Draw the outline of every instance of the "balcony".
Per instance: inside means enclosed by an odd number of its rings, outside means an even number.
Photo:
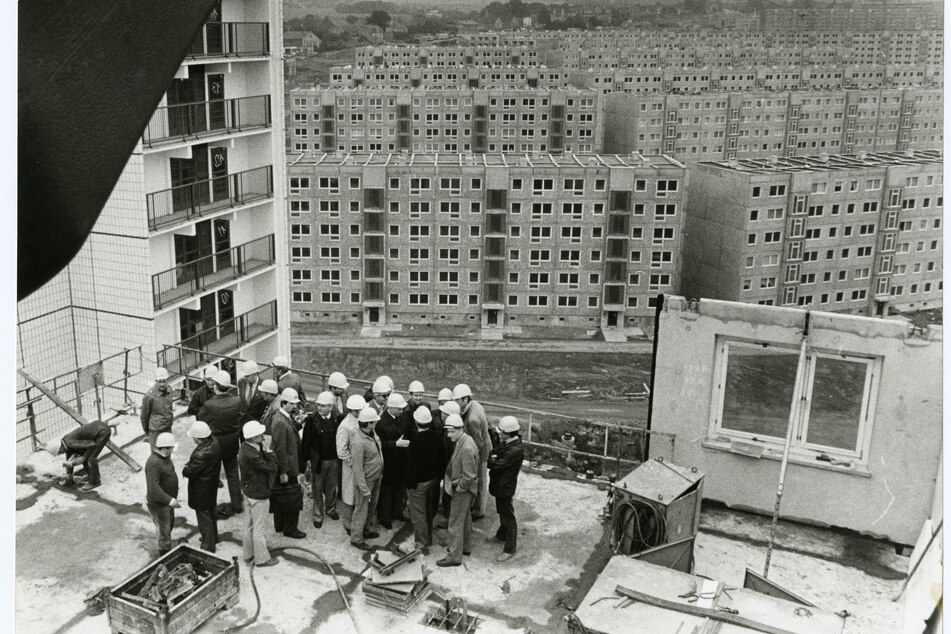
[[[212,213],[246,205],[273,197],[273,180],[271,165],[196,182],[152,193],[146,195],[149,231],[156,231],[190,221]]]
[[[269,56],[270,48],[268,24],[256,22],[209,22],[204,25],[201,32],[186,55],[186,60],[222,57],[230,58],[253,57]]]
[[[172,303],[194,295],[219,284],[234,280],[275,263],[274,235],[270,234],[230,249],[196,259],[182,264],[172,269],[153,275],[152,281],[154,308],[158,310]]]
[[[158,354],[158,365],[167,368],[171,374],[185,374],[219,358],[202,353],[203,351],[220,355],[232,354],[240,348],[267,334],[277,330],[277,301],[271,301],[248,312],[216,325],[162,350]]]
[[[272,123],[270,94],[232,99],[225,99],[168,106],[157,108],[142,136],[143,145],[149,148],[167,144],[199,139],[209,136],[226,134],[270,127]]]

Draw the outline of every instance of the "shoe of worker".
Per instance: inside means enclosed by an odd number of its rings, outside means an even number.
[[[382,527],[390,531],[393,527],[392,522],[388,521],[381,521],[380,523]]]
[[[364,541],[358,542],[351,542],[351,546],[363,551],[367,551],[370,550],[370,546]]]
[[[306,537],[306,533],[297,529],[296,531],[288,533],[284,533],[284,536],[289,538],[296,539],[302,539]]]
[[[338,514],[334,512],[332,513],[328,512],[327,515],[328,518],[334,520],[339,520],[339,516]]]
[[[314,519],[312,523],[314,528],[319,529],[322,527],[322,521],[320,520]]]
[[[364,535],[363,535],[365,539],[374,539],[379,537],[380,533],[376,531],[364,531]]]
[[[65,488],[71,488],[76,487],[76,483],[74,479],[70,478],[66,479],[62,481],[62,486]]]
[[[260,564],[256,564],[256,567],[267,567],[277,565],[279,562],[279,560],[275,558],[271,558],[270,560],[264,563]]]
[[[501,563],[507,561],[511,559],[516,555],[514,553],[503,552],[496,557],[496,561]]]
[[[93,483],[87,482],[80,487],[80,490],[84,492],[88,492],[101,486],[101,483]]]
[[[462,562],[456,562],[452,561],[447,558],[444,558],[437,561],[436,565],[440,567],[451,567],[460,566]]]
[[[471,551],[468,551],[464,550],[463,553],[464,556],[470,556],[472,554]]]

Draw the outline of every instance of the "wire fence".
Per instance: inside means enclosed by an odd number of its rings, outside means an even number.
[[[141,399],[144,380],[136,378],[153,365],[143,356],[142,345],[119,352],[93,363],[50,378],[43,378],[42,382],[60,399],[89,420],[108,420],[135,407]],[[16,390],[16,460],[20,461],[53,440],[76,427],[75,421],[33,385],[27,384]]]

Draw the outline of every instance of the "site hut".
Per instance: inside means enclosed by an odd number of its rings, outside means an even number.
[[[485,329],[536,326],[567,326],[613,330],[649,325],[657,294],[678,288],[684,215],[685,166],[665,156],[570,155],[360,154],[306,154],[289,158],[291,233],[291,306],[295,321],[375,326],[429,323],[468,324]]]

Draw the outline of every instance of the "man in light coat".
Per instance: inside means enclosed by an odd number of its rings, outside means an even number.
[[[485,514],[488,496],[488,470],[487,463],[492,446],[487,417],[483,406],[472,398],[472,392],[467,384],[458,384],[453,391],[453,398],[459,405],[466,432],[474,441],[478,450],[479,458],[478,483],[476,495],[473,501],[473,520],[481,519]]]
[[[375,523],[376,509],[380,488],[384,463],[381,445],[374,432],[375,425],[380,416],[372,407],[365,407],[358,415],[359,432],[352,439],[350,449],[352,461],[355,502],[351,531],[351,545],[362,550],[370,549],[364,539],[379,537],[379,533],[372,528]]]
[[[450,540],[448,553],[446,557],[437,561],[437,565],[442,567],[461,566],[463,556],[471,554],[472,515],[471,511],[472,501],[478,488],[479,453],[474,440],[465,432],[462,418],[456,414],[450,414],[445,418],[444,425],[455,445],[444,480],[444,487],[447,493],[452,496],[448,528]]]
[[[346,406],[348,412],[341,421],[337,429],[335,441],[337,454],[341,464],[340,493],[341,497],[339,513],[345,530],[350,535],[355,501],[352,464],[351,446],[354,436],[359,433],[358,415],[367,405],[365,399],[359,395],[352,395],[347,399]]]

